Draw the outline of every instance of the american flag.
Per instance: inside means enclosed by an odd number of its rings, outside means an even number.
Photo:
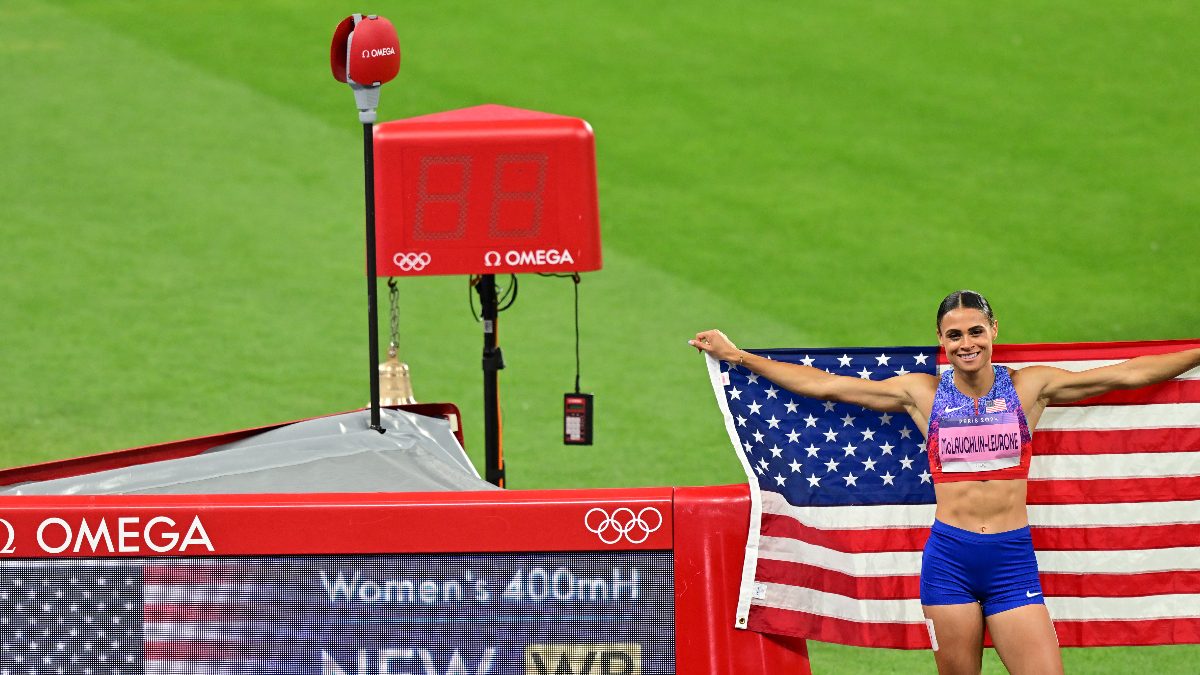
[[[907,415],[799,397],[744,369],[708,358],[709,373],[727,430],[751,484],[752,515],[736,625],[755,630],[852,645],[914,649],[930,648],[919,600],[920,557],[934,513],[934,495],[921,431]],[[1046,601],[1062,646],[1134,645],[1200,643],[1200,367],[1168,382],[1046,409],[1036,430],[1028,493],[1030,519]],[[935,347],[752,350],[774,360],[810,365],[835,374],[878,380],[910,372],[938,373],[947,367]],[[996,345],[992,361],[1017,368],[1040,363],[1079,371],[1139,356],[1195,348],[1200,341]]]
[[[0,675],[376,675],[383,672],[455,674],[536,672],[525,665],[530,646],[543,648],[533,659],[550,672],[562,672],[562,652],[572,645],[635,644],[640,673],[658,675],[675,672],[672,557],[667,551],[435,554],[122,559],[0,559]],[[547,570],[557,586],[540,583]]]
[[[285,665],[287,652],[281,647],[270,647],[272,639],[291,629],[291,623],[275,627],[250,623],[257,612],[261,620],[271,610],[261,589],[213,577],[218,564],[183,559],[162,561],[61,559],[57,560],[7,560],[0,563],[0,675],[134,675],[163,674],[214,675],[218,673],[295,673]]]
[[[142,672],[142,612],[140,567],[121,562],[84,566],[75,564],[31,563],[20,561],[4,561],[0,568],[0,675],[129,675]]]

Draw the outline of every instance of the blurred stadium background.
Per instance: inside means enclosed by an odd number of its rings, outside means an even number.
[[[605,268],[581,283],[582,387],[598,396],[595,447],[561,446],[561,395],[573,385],[572,290],[566,280],[524,276],[516,304],[500,318],[507,367],[501,377],[509,487],[530,488],[730,483],[744,480],[722,427],[701,360],[684,342],[696,330],[719,326],[746,347],[931,344],[936,303],[950,290],[972,287],[993,299],[1005,342],[1194,338],[1200,325],[1200,124],[1200,10],[1191,2],[937,3],[806,2],[690,3],[381,2],[370,6],[302,1],[29,0],[0,7],[0,465],[9,466],[207,434],[352,409],[365,404],[360,132],[349,92],[328,75],[328,39],[336,22],[354,10],[383,13],[398,27],[404,56],[400,77],[384,89],[380,121],[490,102],[584,117],[596,128]],[[401,357],[411,364],[418,399],[455,402],[464,410],[468,452],[482,464],[480,330],[469,310],[466,278],[405,279],[401,284]],[[1193,673],[1200,646],[1066,651],[1068,671]],[[928,654],[811,645],[814,673],[931,671]],[[991,653],[984,672],[1004,672]]]

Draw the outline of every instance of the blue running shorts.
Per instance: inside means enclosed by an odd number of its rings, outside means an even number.
[[[1028,604],[1045,604],[1029,527],[995,534],[981,534],[951,526],[935,519],[923,552],[920,579],[920,596],[922,605],[943,605],[979,602],[985,617]]]

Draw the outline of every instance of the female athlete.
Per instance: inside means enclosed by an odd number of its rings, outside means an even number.
[[[771,360],[740,350],[718,330],[700,332],[688,343],[716,358],[742,366],[801,396],[859,405],[880,412],[906,412],[924,433],[937,502],[934,522],[922,556],[920,594],[939,674],[979,674],[985,624],[1004,666],[1014,675],[1063,673],[1057,638],[1044,602],[1028,524],[1026,490],[1033,440],[1031,435],[1047,405],[1069,403],[1115,390],[1136,388],[1165,381],[1200,365],[1200,349],[1137,358],[1077,373],[1047,366],[1031,366],[1015,370],[991,364],[992,348],[999,329],[989,303],[977,292],[962,290],[945,297],[937,312],[937,337],[951,367],[940,376],[912,373],[878,381],[832,375],[819,369]]]

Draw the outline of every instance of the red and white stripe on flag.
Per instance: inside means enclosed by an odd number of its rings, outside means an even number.
[[[1034,448],[1028,494],[1029,513],[1046,602],[1062,646],[1101,646],[1200,643],[1200,367],[1168,382],[1047,409],[1034,433]],[[872,506],[792,506],[778,493],[760,489],[750,481],[757,504],[748,550],[739,620],[750,629],[851,645],[913,649],[930,648],[919,600],[920,555],[934,514],[932,504]],[[1200,347],[1195,341],[996,345],[992,361],[1017,369],[1038,363],[1078,371],[1115,363],[1133,357]]]

